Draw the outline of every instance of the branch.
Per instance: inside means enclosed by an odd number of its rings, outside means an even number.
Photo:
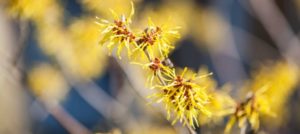
[[[275,42],[283,56],[288,60],[292,60],[292,61],[297,63],[300,64],[298,59],[300,58],[300,42],[296,35],[293,32],[287,21],[283,15],[275,4],[274,1],[268,0],[250,0],[250,4],[254,10],[255,14],[262,24],[264,26],[271,37]]]
[[[76,120],[65,111],[64,108],[58,105],[55,105],[57,106],[51,107],[47,106],[48,110],[54,117],[58,122],[72,134],[91,134],[91,133],[87,128],[82,125]]]

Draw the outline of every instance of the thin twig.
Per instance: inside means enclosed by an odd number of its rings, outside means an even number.
[[[186,125],[190,133],[191,134],[197,134],[197,133],[187,122],[187,125]],[[187,121],[186,117],[183,117],[185,121],[186,123]]]
[[[120,120],[128,122],[124,127],[130,129],[131,126],[135,126],[138,124],[136,120],[137,119],[134,119],[132,114],[128,111],[130,111],[127,106],[125,106],[117,100],[112,97],[106,93],[105,94],[104,89],[103,89],[96,84],[93,80],[87,79],[83,80],[79,78],[74,77],[69,71],[64,68],[64,65],[62,61],[58,60],[57,62],[62,72],[68,83],[68,84],[72,85],[82,98],[93,108],[99,113],[103,115],[105,119],[110,120]],[[114,110],[117,109],[119,110]]]
[[[288,60],[290,60],[296,63],[300,64],[298,59],[300,58],[299,49],[300,51],[300,42],[298,38],[292,30],[290,26],[281,11],[279,10],[274,1],[266,0],[249,0],[250,4],[256,16],[260,21],[275,43],[278,47],[283,56]],[[271,15],[272,19],[269,19]]]
[[[18,44],[18,48],[16,49],[15,54],[12,61],[15,66],[17,65],[19,61],[22,56],[23,52],[26,47],[27,43],[26,43],[28,35],[29,25],[27,21],[24,20],[19,22],[20,24],[19,23],[20,27],[20,33],[19,38],[17,44]]]
[[[53,107],[48,107],[48,110],[58,122],[72,134],[91,134],[91,132],[85,127],[66,112],[63,107],[62,107],[58,105]]]

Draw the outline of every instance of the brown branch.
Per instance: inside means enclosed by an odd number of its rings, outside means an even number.
[[[49,111],[58,122],[65,128],[66,128],[69,133],[74,134],[91,134],[91,133],[87,128],[82,125],[76,120],[65,111],[64,108],[58,105],[51,107],[48,106],[48,109]]]
[[[13,65],[17,66],[17,65],[19,61],[22,56],[23,52],[26,47],[27,44],[26,43],[28,35],[29,25],[27,21],[23,20],[19,22],[20,29],[20,33],[19,38],[17,42],[18,48],[16,49],[15,54],[12,61],[13,63]]]
[[[283,56],[288,60],[291,60],[296,63],[300,64],[298,59],[300,58],[300,53],[299,55],[300,47],[300,42],[298,38],[292,30],[284,16],[273,1],[269,0],[249,0],[250,4],[255,14],[267,31],[278,47]]]

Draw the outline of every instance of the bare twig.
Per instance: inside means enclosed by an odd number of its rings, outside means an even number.
[[[300,64],[299,61],[300,55],[299,50],[300,52],[300,42],[296,35],[294,34],[285,18],[273,1],[269,0],[250,0],[250,5],[251,5],[253,9],[255,14],[271,37],[275,42],[283,56],[288,60],[291,60],[296,63]]]
[[[73,76],[70,72],[63,67],[64,65],[62,61],[58,60],[58,64],[64,76],[67,80],[68,84],[69,84],[75,87],[75,89],[84,100],[99,113],[103,115],[107,120],[126,120],[127,124],[125,124],[125,128],[127,128],[132,129],[129,127],[134,126],[138,124],[136,120],[134,118],[133,119],[131,114],[128,114],[129,109],[117,100],[111,97],[111,96],[104,92],[105,91],[91,80],[87,79],[82,80],[81,78],[77,78]]]
[[[197,132],[187,123],[186,125],[190,133],[191,134],[197,134]],[[186,117],[185,116],[184,119],[186,123],[187,121]]]
[[[18,45],[17,49],[15,50],[15,54],[12,61],[15,66],[17,65],[20,59],[27,44],[26,43],[27,38],[29,33],[28,32],[28,22],[24,20],[19,22],[20,24],[19,23],[20,29],[20,33],[19,38],[17,43]]]
[[[135,126],[139,124],[137,122],[128,111],[131,111],[125,106],[119,102],[115,99],[111,97],[106,93],[104,91],[101,87],[97,86],[94,82],[90,81],[89,82],[77,84],[72,83],[77,89],[78,92],[83,99],[91,106],[97,111],[102,114],[105,118],[113,120],[126,120],[127,124],[125,124],[125,127]]]
[[[58,120],[58,122],[72,134],[91,134],[91,133],[87,128],[82,125],[76,120],[65,111],[61,106],[57,105],[56,106],[50,107],[48,107],[49,112],[54,116],[54,118]]]

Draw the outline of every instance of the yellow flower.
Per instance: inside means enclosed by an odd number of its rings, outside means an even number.
[[[224,117],[234,113],[236,104],[235,100],[228,94],[229,90],[227,90],[232,88],[228,85],[226,85],[221,88],[221,89],[210,91],[209,93],[212,97],[213,98],[207,106],[207,109],[212,112],[210,113],[212,114],[210,118],[206,116],[201,116],[200,114],[199,121],[201,125],[205,125],[204,124],[210,125],[214,125],[218,124],[222,122]]]
[[[91,18],[82,18],[72,22],[72,23],[69,28],[69,34],[72,41],[72,46],[73,56],[75,60],[76,61],[74,61],[76,65],[71,68],[75,69],[76,73],[85,78],[93,78],[97,77],[103,73],[104,69],[105,69],[107,56],[103,54],[103,51],[101,46],[96,45],[98,41],[98,34],[97,25],[93,24]]]
[[[97,25],[91,23],[93,19],[89,18],[81,18],[75,21],[74,21],[66,28],[59,25],[49,26],[51,25],[37,25],[38,37],[39,45],[45,54],[55,57],[62,67],[69,73],[74,77],[83,78],[93,78],[97,77],[102,74],[106,64],[106,57],[103,53],[101,46],[96,45],[98,41],[98,32]]]
[[[189,21],[194,21],[194,15],[190,15],[196,10],[193,8],[193,2],[189,1],[190,2],[184,1],[175,1],[177,2],[171,1],[164,1],[164,3],[158,6],[146,6],[144,10],[140,12],[140,16],[150,16],[148,17],[142,17],[137,20],[137,27],[142,27],[148,24],[149,24],[149,18],[151,18],[155,23],[155,25],[160,26],[168,26],[168,28],[174,28],[180,25],[180,29],[177,29],[180,31],[180,35],[185,36],[188,32],[189,34],[188,28],[190,25]],[[173,39],[171,43],[176,44],[177,39]]]
[[[174,47],[171,42],[170,39],[175,38],[179,38],[179,34],[177,30],[179,28],[176,28],[172,29],[166,26],[157,26],[153,23],[151,19],[149,18],[148,22],[148,26],[138,37],[137,43],[139,47],[138,49],[143,50],[147,50],[151,56],[153,56],[155,51],[155,50],[152,49],[157,49],[160,53],[163,56],[167,58],[171,48],[172,50]]]
[[[29,86],[35,95],[39,97],[43,100],[47,102],[47,103],[56,104],[65,97],[66,94],[69,88],[68,85],[59,70],[56,69],[50,65],[46,63],[35,66],[29,73],[28,78],[28,82]]]
[[[263,118],[267,125],[276,126],[280,125],[284,119],[286,108],[285,108],[288,98],[291,94],[295,88],[294,88],[296,85],[299,78],[299,68],[295,64],[282,61],[281,61],[274,63],[267,66],[262,66],[261,69],[254,73],[253,77],[253,81],[251,83],[250,88],[255,91],[255,89],[259,89],[261,87],[265,85],[267,85],[269,89],[264,93],[264,94],[266,98],[270,103],[269,104],[271,108],[277,116],[275,121],[271,118]],[[270,123],[269,120],[273,120]]]
[[[231,129],[235,122],[239,122],[238,123],[239,128],[248,127],[252,127],[248,129],[255,131],[256,132],[257,132],[259,128],[260,124],[260,117],[263,116],[268,116],[275,117],[275,113],[271,111],[270,103],[268,99],[267,97],[266,99],[265,92],[270,89],[269,88],[268,86],[265,86],[253,93],[251,91],[245,101],[237,104],[235,112],[232,115],[226,126],[225,131],[226,133],[230,132]]]
[[[175,118],[172,123],[173,124],[179,120],[180,122],[184,122],[184,126],[186,124],[192,125],[190,126],[195,127],[194,120],[198,126],[197,120],[200,113],[202,113],[207,116],[211,115],[210,111],[207,110],[206,106],[209,102],[211,98],[206,92],[205,87],[199,86],[197,82],[200,78],[206,77],[211,74],[199,76],[194,72],[190,71],[185,68],[181,74],[174,77],[174,78],[167,82],[167,84],[162,86],[154,86],[161,91],[151,96],[158,102],[163,102],[167,111],[168,119],[174,114]]]
[[[140,0],[81,0],[77,2],[79,2],[82,4],[84,9],[90,11],[95,14],[100,14],[104,17],[108,17],[111,16],[111,13],[106,10],[108,9],[113,9],[115,12],[120,13],[129,13],[131,9],[129,8],[128,7],[130,2],[138,3],[142,1]]]
[[[54,17],[61,17],[60,11],[62,10],[56,2],[55,0],[8,0],[8,2],[6,2],[6,7],[9,13],[13,16],[27,19],[31,19],[37,21],[44,20],[42,19],[47,19],[48,21],[52,21],[51,18]]]
[[[125,48],[126,46],[128,55],[131,55],[131,51],[136,45],[135,39],[136,37],[129,27],[129,25],[131,22],[131,17],[132,17],[134,13],[134,8],[132,3],[132,9],[130,14],[127,19],[124,15],[118,16],[112,9],[111,11],[114,17],[114,22],[110,22],[107,20],[100,19],[98,18],[99,21],[95,22],[101,26],[101,33],[102,37],[99,43],[100,45],[104,45],[105,44],[109,50],[110,54],[112,52],[114,47],[117,46],[117,55],[121,60],[121,52],[124,46]]]
[[[161,60],[160,58],[150,58],[154,60],[149,61],[151,62],[143,63],[139,63],[133,62],[133,64],[136,64],[141,66],[145,69],[147,69],[147,73],[146,74],[147,78],[146,83],[148,87],[152,87],[152,89],[154,84],[154,80],[157,85],[158,82],[165,81],[167,81],[175,77],[175,70],[172,68],[166,65],[165,60]],[[161,78],[161,81],[158,78],[158,77]]]
[[[237,104],[235,113],[231,117],[226,126],[225,132],[229,132],[232,126],[237,122],[240,128],[245,127],[251,127],[250,129],[257,132],[260,126],[261,119],[272,119],[272,121],[268,121],[265,125],[278,125],[282,119],[282,114],[285,109],[284,107],[287,99],[293,88],[297,82],[298,78],[298,68],[294,64],[280,61],[272,66],[264,66],[258,71],[254,73],[253,79],[250,83],[246,88],[251,93],[248,93],[246,100],[238,104]],[[276,117],[276,121],[272,118]]]
[[[215,10],[211,8],[198,8],[198,10],[195,10],[193,18],[193,22],[198,22],[196,23],[192,23],[190,24],[191,28],[190,32],[194,39],[195,38],[198,42],[202,42],[204,43],[199,43],[196,45],[206,45],[209,47],[217,47],[215,48],[223,47],[224,43],[221,43],[229,37],[227,37],[228,29],[228,25],[229,25],[225,18],[218,12]],[[200,24],[200,26],[202,25],[204,27],[199,27]]]

